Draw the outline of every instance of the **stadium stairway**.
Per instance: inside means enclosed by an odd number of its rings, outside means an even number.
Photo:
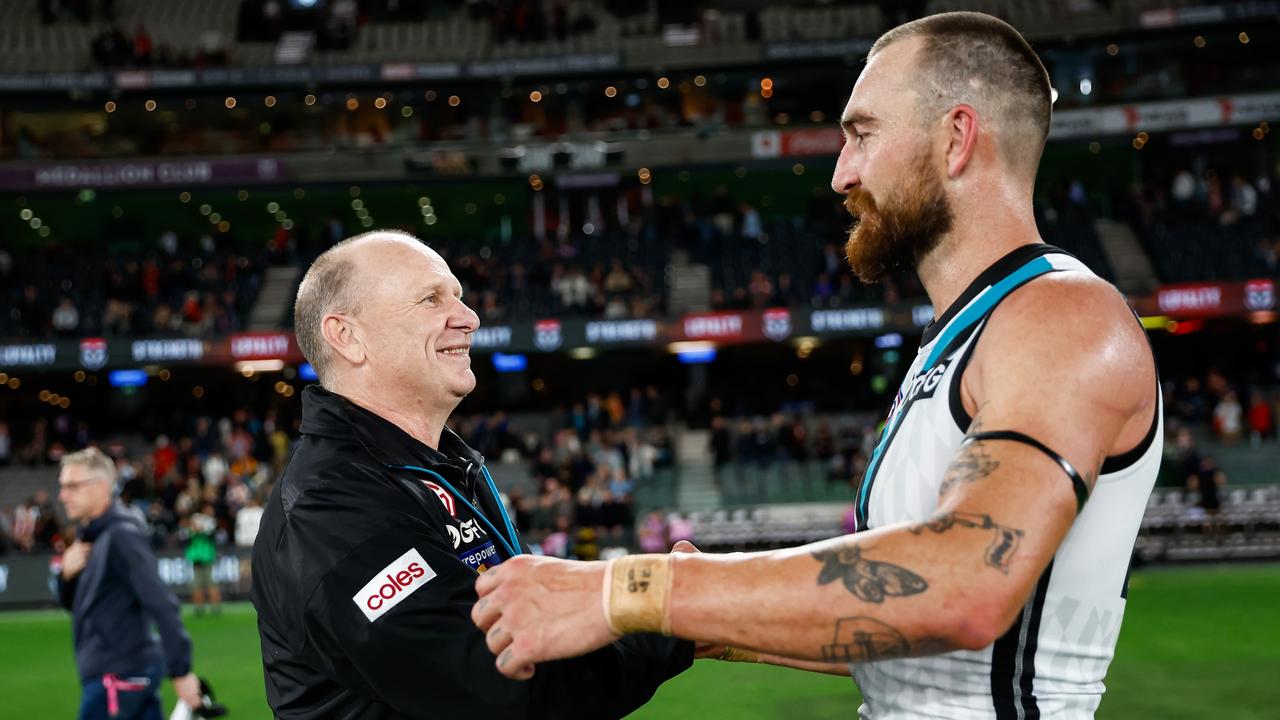
[[[666,270],[669,290],[668,305],[672,312],[678,314],[689,312],[703,312],[710,309],[711,286],[711,270],[704,264],[691,262],[686,251],[677,249],[672,251],[670,262]]]
[[[11,508],[33,496],[39,490],[46,490],[51,498],[56,497],[58,472],[55,466],[41,468],[11,467],[0,470],[0,508]]]
[[[709,450],[710,430],[685,430],[677,434],[676,457],[679,464],[679,485],[677,493],[677,506],[684,511],[705,510],[720,507],[722,503],[721,494],[716,485],[713,460]]]
[[[293,294],[298,282],[299,268],[292,266],[272,267],[267,269],[262,288],[249,316],[249,331],[270,331],[279,330],[283,321],[292,310],[293,304]]]
[[[1152,293],[1159,284],[1155,269],[1138,238],[1126,223],[1099,219],[1096,224],[1100,244],[1115,273],[1116,283],[1119,289],[1130,296],[1142,296]]]

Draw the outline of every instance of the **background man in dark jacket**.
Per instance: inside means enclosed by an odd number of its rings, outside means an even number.
[[[321,381],[303,392],[302,439],[267,504],[254,548],[252,600],[258,611],[268,701],[279,718],[620,718],[646,702],[660,683],[689,667],[692,644],[652,636],[627,639],[579,659],[541,666],[532,682],[511,681],[497,672],[483,636],[470,621],[476,576],[525,551],[479,455],[445,427],[446,419],[475,385],[468,349],[479,318],[462,300],[460,284],[441,257],[408,234],[376,231],[338,244],[315,260],[299,288],[294,317],[299,344]]]
[[[103,718],[159,720],[162,716],[158,688],[161,678],[172,677],[176,695],[191,707],[202,706],[199,681],[191,671],[191,641],[181,623],[179,603],[158,576],[156,559],[149,547],[143,519],[115,501],[116,470],[113,461],[94,447],[64,456],[61,465],[59,497],[71,521],[78,523],[77,539],[64,553],[57,586],[62,604],[72,612],[76,661],[83,690],[79,720]],[[149,630],[152,621],[160,633],[158,644]]]

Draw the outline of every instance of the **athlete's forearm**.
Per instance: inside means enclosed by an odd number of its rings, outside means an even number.
[[[766,653],[761,655],[760,663],[806,671],[848,677],[850,672],[848,663],[834,663],[799,660]]]
[[[1028,560],[1017,557],[1023,532],[996,524],[989,516],[949,512],[928,523],[912,526],[900,525],[784,551],[724,556],[684,555],[675,558],[670,612],[671,628],[676,635],[800,660],[843,663],[932,654],[955,649],[984,647],[1010,596],[1018,594],[1024,571],[1011,578],[1009,564]]]

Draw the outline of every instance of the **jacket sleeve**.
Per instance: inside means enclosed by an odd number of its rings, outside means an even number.
[[[111,548],[124,571],[135,596],[156,625],[161,638],[169,677],[180,677],[189,673],[192,665],[191,654],[192,646],[190,638],[181,621],[180,605],[175,595],[165,586],[158,573],[156,558],[149,548],[147,539],[138,528],[129,526],[121,527],[113,533]]]
[[[389,527],[351,551],[322,580],[308,600],[305,613],[305,652],[315,665],[342,685],[383,702],[409,718],[441,717],[452,711],[476,717],[618,719],[648,700],[658,685],[691,664],[693,646],[666,639],[620,642],[585,657],[540,666],[532,682],[513,681],[499,674],[482,633],[471,623],[470,611],[477,598],[474,591],[476,573],[458,559],[442,534],[425,523],[393,522],[401,527]]]
[[[79,579],[79,574],[69,580],[65,578],[60,572],[57,576],[57,589],[59,602],[63,607],[69,611],[73,609],[74,598]]]

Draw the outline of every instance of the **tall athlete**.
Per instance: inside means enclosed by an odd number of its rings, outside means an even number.
[[[476,583],[481,599],[472,612],[504,674],[525,678],[544,660],[580,654],[626,633],[651,630],[762,653],[767,662],[853,674],[865,697],[862,718],[1086,718],[1098,708],[1124,610],[1129,559],[1161,453],[1161,412],[1154,361],[1142,329],[1118,292],[1069,255],[1040,241],[1032,212],[1033,182],[1050,123],[1051,91],[1046,70],[1023,38],[1006,23],[980,13],[946,13],[893,28],[876,42],[841,118],[846,140],[832,181],[858,219],[846,247],[853,269],[867,282],[899,268],[915,268],[938,312],[900,389],[857,496],[858,533],[804,547],[754,554],[634,556],[597,564],[517,557]]]

